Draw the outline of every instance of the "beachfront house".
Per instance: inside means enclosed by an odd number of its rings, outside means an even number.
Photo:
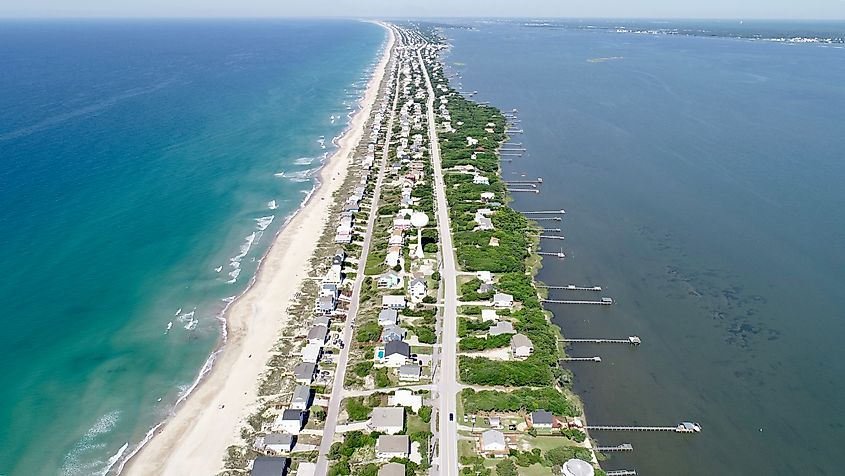
[[[376,445],[376,457],[383,460],[389,460],[393,458],[408,458],[410,451],[410,441],[408,435],[382,435],[378,437]]]
[[[412,390],[402,390],[395,390],[394,395],[388,396],[388,405],[394,406],[410,407],[416,414],[422,406],[422,395],[414,395]]]
[[[385,344],[384,349],[384,354],[382,360],[384,366],[397,368],[407,363],[407,362],[410,357],[410,346],[406,342],[400,341],[390,341]]]
[[[401,247],[394,245],[388,252],[385,258],[385,262],[388,267],[392,268],[398,265],[401,255]]]
[[[486,203],[491,201],[494,200],[495,196],[494,192],[481,192],[480,197],[481,201]]]
[[[389,325],[384,327],[382,331],[380,340],[384,343],[395,341],[400,341],[404,339],[406,333],[404,329],[403,329],[397,325]]]
[[[285,409],[276,419],[274,426],[281,429],[283,432],[295,435],[299,434],[303,426],[305,419],[305,414],[302,410],[292,409]]]
[[[294,448],[296,436],[288,433],[272,433],[265,436],[257,437],[255,443],[256,448],[266,453],[275,455],[285,453],[289,453]]]
[[[299,385],[295,387],[290,404],[290,408],[303,411],[307,410],[311,404],[312,390],[309,386],[303,385]]]
[[[508,446],[504,434],[500,431],[491,429],[483,432],[480,438],[480,447],[481,453],[485,453],[487,456],[500,457],[506,456],[508,453]]]
[[[405,476],[406,472],[405,465],[401,463],[388,463],[381,467],[378,472],[376,476]]]
[[[515,330],[512,323],[508,321],[498,321],[494,326],[490,327],[488,332],[490,336],[496,336],[504,334],[516,334]]]
[[[497,293],[494,294],[492,303],[494,307],[499,308],[512,308],[514,300],[512,295],[504,293]]]
[[[476,216],[475,220],[477,224],[476,229],[480,231],[489,231],[494,229],[492,221],[489,217],[483,216]]]
[[[473,176],[473,184],[478,185],[489,185],[489,178],[483,175],[477,174]]]
[[[378,324],[381,326],[397,325],[398,321],[398,311],[395,309],[383,309],[379,312],[378,319]]]
[[[336,307],[336,300],[334,296],[326,295],[320,295],[317,301],[316,312],[323,314],[329,314],[333,313]]]
[[[391,309],[400,310],[406,308],[407,304],[404,296],[391,295],[387,295],[382,297],[382,309]]]
[[[421,377],[421,373],[422,369],[420,365],[416,364],[406,364],[399,367],[398,372],[398,376],[400,381],[407,382],[418,382]]]
[[[322,354],[322,345],[310,343],[303,347],[301,351],[301,355],[303,362],[316,364],[319,360]]]
[[[380,275],[377,281],[377,289],[393,289],[398,287],[402,282],[400,275],[396,271],[390,270]]]
[[[322,346],[324,345],[327,339],[328,334],[328,330],[326,326],[314,325],[309,331],[307,337],[307,341],[311,344]]]
[[[534,352],[533,344],[529,338],[523,334],[516,334],[511,337],[511,351],[513,359],[523,359],[528,357]]]
[[[294,375],[296,383],[307,385],[311,384],[316,374],[317,368],[316,364],[312,363],[303,362],[294,367]]]
[[[313,326],[322,326],[327,328],[328,329],[331,323],[331,321],[330,317],[326,316],[319,316],[315,318],[313,322]]]
[[[531,422],[531,426],[535,428],[547,429],[551,429],[553,425],[554,421],[554,417],[549,411],[543,410],[538,410],[531,412],[530,416]]]
[[[290,464],[289,458],[270,456],[260,456],[253,461],[252,468],[250,472],[250,476],[285,476]]]
[[[377,407],[372,410],[367,426],[372,431],[376,431],[392,435],[402,432],[404,428],[405,411],[404,407]]]
[[[415,278],[409,282],[408,289],[412,299],[416,301],[420,301],[426,296],[427,292],[427,286],[425,280],[419,278]]]

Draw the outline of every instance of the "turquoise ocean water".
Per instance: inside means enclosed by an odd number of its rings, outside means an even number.
[[[638,334],[645,342],[639,347],[577,344],[570,349],[571,356],[602,356],[602,363],[573,365],[576,392],[584,396],[591,424],[674,425],[685,418],[702,424],[702,434],[592,432],[601,444],[634,443],[634,453],[612,456],[605,469],[633,469],[647,475],[786,474],[840,475],[845,467],[845,420],[840,409],[845,393],[845,292],[845,212],[845,81],[844,24],[828,23],[747,23],[585,22],[472,22],[444,31],[454,45],[447,59],[465,90],[478,90],[477,98],[507,110],[518,108],[524,134],[513,137],[528,149],[527,155],[503,166],[506,178],[543,176],[542,194],[515,194],[515,206],[522,210],[567,209],[562,225],[565,242],[544,242],[547,250],[566,252],[566,260],[546,259],[539,278],[550,284],[602,285],[614,306],[550,306],[565,334],[573,338],[615,338]],[[803,44],[779,40],[798,36],[832,38],[831,44]],[[553,294],[584,300],[595,294]]]
[[[118,457],[129,452],[191,387],[219,340],[224,306],[246,287],[273,236],[313,188],[315,172],[360,98],[386,36],[377,25],[351,21],[177,21],[157,22],[78,21],[72,22],[4,22],[0,27],[0,247],[2,321],[0,375],[0,475],[101,475]]]

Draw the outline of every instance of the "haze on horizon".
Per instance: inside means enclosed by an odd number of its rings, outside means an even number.
[[[268,0],[153,0],[122,2],[111,0],[0,0],[0,17],[51,18],[74,17],[129,17],[134,18],[167,17],[360,17],[549,17],[590,18],[697,18],[720,19],[814,19],[837,20],[845,19],[845,0],[701,0],[693,3],[674,0],[526,0],[518,2],[507,0],[487,0],[483,2],[446,0],[318,0],[302,1]]]

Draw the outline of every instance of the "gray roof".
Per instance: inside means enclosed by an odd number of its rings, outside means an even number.
[[[327,327],[331,324],[331,320],[329,317],[325,316],[318,316],[314,321],[314,326],[323,326]]]
[[[317,339],[322,339],[324,342],[328,332],[327,328],[323,326],[319,325],[315,325],[309,330],[307,338],[308,340]]]
[[[481,433],[481,438],[482,450],[492,445],[499,445],[506,446],[504,434],[500,431],[496,430],[488,430]]]
[[[404,464],[398,463],[388,463],[380,468],[378,472],[378,476],[405,476],[405,468]]]
[[[285,474],[289,463],[289,459],[282,457],[276,457],[262,456],[255,459],[251,473],[252,476],[281,476]]]
[[[515,330],[512,323],[507,321],[499,321],[493,326],[489,327],[489,335],[494,336],[505,334],[516,334]]]
[[[282,421],[300,421],[302,416],[302,411],[295,409],[285,409],[282,414]]]
[[[400,376],[410,376],[419,377],[421,373],[421,366],[417,364],[406,364],[399,367],[398,372]]]
[[[394,309],[383,309],[379,312],[379,316],[378,318],[379,322],[388,321],[395,324],[398,319],[398,311]]]
[[[378,437],[376,447],[378,452],[389,453],[409,453],[410,445],[409,437],[406,435],[382,435]]]
[[[493,297],[494,302],[495,301],[508,301],[512,302],[513,300],[513,296],[509,294],[503,293],[495,293]]]
[[[308,379],[312,378],[316,371],[316,364],[303,362],[294,367],[294,372],[296,379]]]
[[[401,341],[405,334],[405,330],[400,327],[396,325],[388,325],[383,328],[381,336],[381,340],[384,342],[397,341]]]
[[[385,357],[395,354],[400,354],[406,357],[410,357],[410,346],[406,342],[400,341],[391,341],[385,344]]]
[[[533,344],[530,339],[526,336],[522,334],[516,334],[511,337],[511,345],[513,348],[522,347],[526,347],[533,348]]]
[[[370,417],[370,426],[374,428],[393,427],[404,427],[404,421],[405,411],[404,407],[377,407],[372,410]]]
[[[331,296],[320,296],[318,303],[319,309],[323,311],[333,311],[335,306],[334,305],[334,298]]]
[[[531,413],[531,420],[534,425],[540,424],[551,425],[553,421],[553,415],[549,411],[543,410],[536,410]]]
[[[409,288],[413,286],[419,284],[423,284],[421,285],[426,286],[426,284],[425,280],[418,278],[413,278],[409,283]]]
[[[264,445],[290,445],[294,443],[295,436],[287,433],[275,433],[264,436]]]
[[[311,387],[304,385],[298,385],[294,390],[292,398],[292,402],[302,402],[307,404],[310,400],[311,396]]]
[[[564,463],[563,468],[566,473],[564,474],[570,474],[574,476],[593,476],[595,473],[593,466],[585,461],[573,458],[573,459],[568,460]]]

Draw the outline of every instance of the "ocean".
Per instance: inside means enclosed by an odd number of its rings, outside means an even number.
[[[247,286],[273,237],[314,188],[316,171],[355,109],[387,38],[378,25],[354,21],[175,21],[4,21],[0,27],[0,264],[4,359],[0,363],[0,475],[101,475],[130,452],[191,388],[221,339],[224,308]]]
[[[583,397],[590,424],[673,426],[685,420],[701,423],[701,434],[591,432],[601,445],[633,444],[634,452],[614,455],[602,465],[606,469],[632,469],[651,475],[778,474],[842,475],[845,455],[838,446],[845,438],[845,417],[838,411],[845,389],[845,293],[840,289],[845,281],[845,186],[845,134],[845,60],[845,23],[764,24],[595,21],[511,21],[454,22],[444,32],[453,46],[445,59],[457,85],[506,111],[516,108],[524,133],[513,136],[528,152],[503,166],[505,179],[542,177],[541,194],[514,194],[514,205],[519,211],[565,209],[562,241],[542,242],[546,251],[564,250],[567,259],[546,258],[538,279],[550,284],[602,285],[602,295],[614,298],[613,306],[548,306],[568,338],[642,337],[642,346],[573,344],[571,356],[601,356],[602,363],[572,364],[575,392]],[[586,300],[598,293],[553,291],[551,295]]]

